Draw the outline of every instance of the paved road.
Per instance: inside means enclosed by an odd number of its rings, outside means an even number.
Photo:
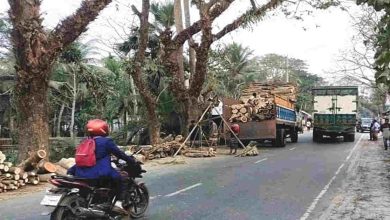
[[[331,203],[345,176],[348,160],[362,135],[357,133],[355,143],[345,143],[341,141],[316,144],[312,142],[310,132],[299,136],[299,143],[288,143],[286,148],[260,147],[260,156],[240,158],[234,157],[223,157],[205,162],[192,167],[180,166],[173,167],[169,170],[149,172],[144,179],[151,192],[151,204],[145,219],[243,219],[316,219]],[[44,209],[38,205],[43,193],[39,192],[21,198],[0,202],[1,219],[49,219],[39,215]]]

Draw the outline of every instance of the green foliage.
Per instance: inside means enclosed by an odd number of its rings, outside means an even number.
[[[208,66],[209,71],[207,83],[206,87],[212,87],[216,93],[223,96],[232,97],[238,97],[240,94],[240,88],[248,82],[253,81],[257,78],[255,68],[255,64],[253,63],[252,56],[253,51],[248,48],[236,43],[232,43],[221,48],[218,48],[210,53],[210,60]]]
[[[150,11],[153,15],[155,20],[155,26],[166,29],[171,27],[175,24],[174,11],[174,6],[173,1],[168,1],[166,2],[161,4],[159,3],[155,3],[151,4]]]
[[[358,5],[363,4],[367,4],[373,7],[374,7],[375,10],[380,11],[384,9],[387,10],[390,8],[390,1],[386,0],[357,0],[356,2]]]
[[[232,43],[221,48],[218,48],[210,53],[209,74],[206,87],[211,87],[218,95],[227,97],[238,98],[243,87],[254,81],[280,80],[285,81],[287,73],[289,77],[289,81],[297,84],[299,88],[299,93],[297,101],[297,108],[309,111],[313,109],[311,91],[313,87],[321,85],[324,81],[321,77],[307,72],[307,64],[302,60],[287,57],[276,54],[268,54],[262,57],[252,57],[252,50],[236,43]]]

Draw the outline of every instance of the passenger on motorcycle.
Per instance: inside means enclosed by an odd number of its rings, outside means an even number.
[[[107,137],[109,133],[109,128],[108,124],[104,121],[99,119],[94,119],[87,122],[86,128],[89,136],[93,138],[95,142],[95,147],[96,165],[89,167],[80,167],[75,165],[68,169],[68,174],[83,178],[94,180],[109,179],[114,185],[114,186],[118,187],[117,194],[121,195],[125,188],[120,173],[111,166],[111,155],[115,156],[119,159],[125,160],[128,164],[135,164],[136,160],[131,156],[126,155],[123,151],[120,150],[111,138]],[[122,200],[122,199],[119,195],[119,199]]]

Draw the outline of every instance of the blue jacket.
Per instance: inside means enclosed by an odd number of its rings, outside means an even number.
[[[111,154],[115,155],[118,158],[124,160],[129,163],[135,163],[135,159],[131,156],[127,156],[124,152],[119,149],[111,138],[98,136],[99,137],[94,137],[96,145],[95,151],[96,161],[96,165],[92,167],[78,167],[75,165],[68,169],[68,174],[83,178],[96,179],[100,177],[107,177],[117,179],[115,178],[120,178],[120,174],[111,166]]]

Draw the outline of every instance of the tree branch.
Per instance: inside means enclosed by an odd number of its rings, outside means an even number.
[[[176,45],[180,45],[184,44],[187,40],[197,33],[201,31],[202,25],[202,19],[200,19],[189,27],[185,29],[176,35],[173,39]],[[220,0],[219,2],[214,4],[214,8],[213,6],[209,13],[209,14],[211,22],[212,22],[225,11],[229,8],[229,6],[236,0]]]
[[[98,15],[112,0],[84,0],[81,5],[79,9],[72,15],[68,17],[59,24],[57,26],[50,35],[49,42],[49,46],[53,48],[57,53],[62,51],[64,47],[65,47],[71,43],[79,37],[79,35],[85,31],[87,26],[91,21],[95,20]]]
[[[249,10],[231,23],[227,25],[220,31],[216,34],[214,36],[214,41],[218,40],[227,34],[233,31],[241,26],[247,22],[247,20],[248,16],[252,16],[259,17],[264,16],[267,10],[274,8],[281,4],[281,3],[285,1],[286,0],[270,0],[268,3],[259,8],[251,9]]]

